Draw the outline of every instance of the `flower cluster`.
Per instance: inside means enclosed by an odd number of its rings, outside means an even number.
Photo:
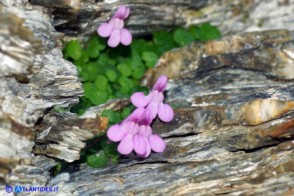
[[[158,135],[152,133],[151,123],[155,119],[157,115],[161,120],[165,122],[169,122],[173,119],[174,115],[173,109],[167,104],[163,103],[164,96],[163,93],[166,87],[168,79],[165,75],[159,77],[157,81],[150,92],[146,97],[143,93],[139,92],[134,93],[131,97],[131,102],[138,108],[124,120],[119,124],[114,125],[110,127],[107,133],[108,138],[112,141],[121,143],[118,146],[118,152],[125,155],[129,154],[134,150],[138,156],[145,158],[149,156],[152,150],[155,152],[164,152],[166,145],[162,138]]]
[[[111,47],[117,47],[120,43],[127,46],[128,44],[129,46],[132,41],[132,36],[130,32],[125,28],[124,27],[124,20],[129,16],[130,10],[128,7],[124,6],[120,6],[109,22],[105,23],[102,24],[98,27],[97,32],[101,37],[109,37],[108,41],[108,45]]]

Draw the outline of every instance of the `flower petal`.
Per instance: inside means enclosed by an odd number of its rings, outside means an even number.
[[[174,115],[174,111],[173,110],[168,104],[160,103],[159,106],[158,112],[158,116],[161,120],[165,122],[169,122],[173,119]]]
[[[152,150],[156,152],[163,152],[165,150],[166,146],[166,145],[162,138],[159,136],[155,134],[154,134],[150,136],[149,135],[149,140]]]
[[[137,107],[145,107],[150,101],[150,96],[146,95],[148,96],[143,95],[145,94],[141,92],[137,92],[133,94],[130,99],[131,99],[132,104]]]
[[[146,138],[144,138],[146,145],[146,152],[143,157],[145,158],[149,156],[151,153],[151,146],[149,140]]]
[[[145,141],[143,137],[137,134],[137,135],[134,136],[134,150],[137,154],[142,155],[144,155],[146,152],[146,145]]]
[[[145,112],[144,117],[140,123],[141,125],[150,126],[154,118],[156,117],[156,114],[153,113],[150,109],[150,108],[146,109]],[[153,116],[155,115],[155,117]],[[152,130],[151,131],[152,133]]]
[[[145,110],[145,108],[141,107],[140,107],[136,109],[125,119],[124,120],[123,122],[127,122],[129,121],[137,123],[141,121],[144,116]]]
[[[127,18],[129,15],[130,9],[127,7],[123,5],[121,6],[120,6],[112,18],[116,18],[123,19]]]
[[[109,24],[113,25],[114,28],[119,29],[121,30],[124,26],[124,21],[118,18],[112,18],[109,22]]]
[[[152,133],[152,128],[150,126],[146,126],[145,133],[145,137],[148,138]]]
[[[121,141],[117,148],[118,152],[124,155],[127,155],[131,153],[134,148],[133,137],[133,135],[129,134],[127,134]]]
[[[126,7],[126,10],[124,15],[122,19],[126,19],[129,15],[130,11],[130,8],[128,7]]]
[[[139,126],[138,134],[143,137],[148,138],[152,133],[152,128],[148,125],[143,125]]]
[[[120,30],[118,29],[114,29],[110,35],[110,37],[108,41],[108,45],[111,47],[117,47],[120,41]]]
[[[146,108],[146,113],[150,114],[151,116],[152,121],[154,119],[155,119],[158,113],[159,103],[155,101],[151,101],[151,102]]]
[[[117,142],[122,140],[126,133],[126,129],[121,129],[123,128],[119,125],[118,124],[111,126],[107,132],[107,136],[109,139],[110,140],[114,142]]]
[[[127,29],[123,28],[121,31],[121,40],[120,40],[122,44],[126,46],[131,44],[132,40],[132,36],[131,34]]]
[[[165,89],[167,85],[168,79],[165,75],[161,75],[157,80],[152,89],[152,90],[156,90],[160,92],[163,92]]]
[[[113,30],[114,26],[112,24],[108,23],[104,23],[102,24],[98,27],[97,32],[101,37],[109,37]]]
[[[125,130],[125,133],[129,133],[129,134],[133,135],[137,134],[139,128],[138,124],[131,121],[125,121],[127,122],[122,122],[121,124],[121,128],[124,132]]]

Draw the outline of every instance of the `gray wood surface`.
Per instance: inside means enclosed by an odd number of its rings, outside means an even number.
[[[267,195],[294,195],[294,145],[293,141],[294,129],[294,64],[293,1],[184,1],[126,1],[84,1],[62,0],[54,1],[1,0],[0,5],[0,86],[0,195],[5,195],[5,185],[59,186],[59,195]],[[113,100],[104,105],[89,109],[82,119],[70,113],[58,113],[53,111],[54,106],[65,107],[75,104],[82,95],[82,88],[74,65],[62,58],[62,39],[73,37],[83,39],[95,32],[98,25],[109,19],[120,3],[125,3],[131,7],[132,13],[127,23],[134,35],[147,34],[155,30],[169,28],[175,25],[187,25],[209,21],[218,26],[226,37],[219,40],[205,43],[194,43],[188,46],[167,52],[160,58],[155,69],[147,73],[143,83],[151,85],[161,73],[171,77],[166,94],[166,101],[175,107],[175,119],[170,123],[154,122],[153,129],[167,141],[167,150],[162,154],[153,154],[147,159],[139,159],[133,155],[121,158],[120,164],[110,165],[102,169],[93,169],[84,164],[78,165],[73,164],[64,172],[53,178],[49,171],[56,165],[55,158],[71,162],[79,159],[79,154],[86,140],[105,130],[108,120],[99,116],[102,110],[106,108],[118,109],[128,104],[128,100]],[[37,195],[54,195],[58,193],[37,193]],[[269,31],[253,32],[248,31],[265,29]]]

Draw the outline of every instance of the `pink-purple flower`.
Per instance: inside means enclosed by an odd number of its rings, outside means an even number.
[[[132,36],[130,32],[125,28],[124,27],[124,20],[129,16],[130,10],[128,7],[121,5],[118,9],[109,22],[104,23],[99,26],[97,30],[97,33],[102,37],[109,37],[108,41],[108,45],[111,47],[117,47],[120,43],[127,46],[128,45],[132,42]]]
[[[118,147],[118,151],[122,154],[130,154],[134,148],[134,144],[133,139],[134,141],[134,136],[138,133],[139,123],[143,117],[145,110],[144,108],[137,108],[137,109],[133,111],[133,113],[126,118],[122,123],[114,125],[110,127],[107,133],[108,138],[112,141],[116,142],[120,142],[119,146]]]
[[[156,118],[157,114],[161,120],[165,122],[169,122],[173,119],[174,115],[173,109],[167,104],[163,103],[164,96],[163,93],[167,85],[168,78],[163,75],[158,78],[158,79],[154,85],[151,92],[146,96],[142,92],[138,92],[134,93],[131,97],[131,102],[137,107],[144,107],[152,113],[152,119]]]
[[[136,109],[130,116],[125,119],[122,123],[114,125],[110,127],[107,133],[108,138],[112,141],[116,142],[120,142],[118,146],[118,152],[122,154],[126,155],[130,154],[134,149],[138,156],[145,158],[149,156],[152,150],[155,152],[164,152],[166,145],[162,138],[156,134],[152,134],[152,129],[148,123],[152,121],[146,119],[146,109],[141,107]]]
[[[158,115],[161,120],[165,122],[169,122],[174,118],[174,113],[171,107],[167,104],[163,104],[163,91],[165,90],[168,80],[166,76],[161,76],[157,81],[151,91],[146,97],[143,93],[134,93],[131,98],[132,103],[138,108],[130,115],[124,120],[119,124],[114,125],[109,128],[107,135],[110,140],[114,142],[120,142],[118,146],[118,152],[122,154],[127,155],[134,151],[136,152],[138,156],[145,158],[149,156],[152,150],[160,153],[164,151],[166,147],[164,140],[158,135],[153,133],[152,129],[150,125],[154,119]]]

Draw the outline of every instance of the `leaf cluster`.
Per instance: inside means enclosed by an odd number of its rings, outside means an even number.
[[[154,32],[151,37],[138,38],[134,38],[130,47],[120,46],[116,48],[111,48],[107,47],[106,40],[96,35],[92,36],[87,42],[81,43],[76,40],[71,41],[66,44],[63,50],[64,57],[75,64],[79,73],[79,77],[83,84],[84,96],[80,98],[80,102],[71,108],[71,112],[74,112],[80,115],[87,109],[92,106],[100,105],[111,99],[116,98],[130,97],[131,94],[138,91],[143,92],[147,92],[147,88],[139,84],[147,69],[154,67],[157,61],[162,54],[167,51],[175,48],[184,46],[195,41],[206,41],[219,38],[221,34],[217,28],[207,23],[196,26],[191,26],[187,29],[178,27],[170,31],[162,31]],[[90,145],[82,154],[82,160],[86,162],[92,167],[104,167],[108,162],[117,163],[119,156],[116,150],[117,144],[109,143],[105,135],[103,136],[100,135],[93,139],[94,145]],[[101,114],[107,117],[110,124],[116,124],[130,114],[132,109],[128,107],[118,112],[110,110],[106,110]]]
[[[116,98],[128,97],[133,93],[137,91],[147,91],[147,89],[141,86],[140,82],[146,70],[155,66],[158,59],[163,53],[174,48],[183,46],[195,41],[204,41],[219,38],[221,34],[217,28],[207,23],[196,26],[192,26],[187,29],[178,27],[170,31],[162,31],[154,32],[151,37],[143,38],[135,38],[130,47],[120,46],[116,48],[109,48],[106,44],[106,40],[96,35],[92,36],[86,43],[82,44],[76,40],[71,41],[65,45],[63,52],[65,58],[71,61],[76,65],[79,72],[79,76],[83,84],[84,94],[78,105],[72,107],[71,111],[76,113],[81,114],[89,107],[99,105],[111,99]]]

